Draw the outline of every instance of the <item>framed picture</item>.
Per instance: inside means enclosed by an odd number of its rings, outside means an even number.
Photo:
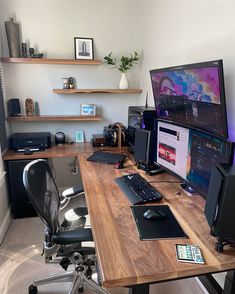
[[[96,113],[96,105],[94,104],[81,104],[81,115],[94,115],[95,117]]]
[[[75,59],[94,59],[94,53],[93,42],[93,38],[89,38],[75,37],[74,40],[75,55]]]
[[[79,130],[75,131],[75,141],[76,143],[83,142],[84,142],[84,131],[82,130]]]

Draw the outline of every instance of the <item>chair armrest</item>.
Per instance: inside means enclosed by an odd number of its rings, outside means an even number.
[[[87,228],[86,229],[82,228],[81,228],[77,230],[66,231],[58,232],[52,235],[52,241],[56,244],[65,245],[79,242],[92,241],[93,241],[92,233],[91,229]]]
[[[74,187],[69,188],[65,190],[61,193],[62,197],[69,198],[75,197],[76,196],[81,193],[85,193],[84,192],[83,188],[82,188],[78,186],[74,186]]]

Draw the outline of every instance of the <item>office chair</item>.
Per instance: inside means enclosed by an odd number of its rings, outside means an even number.
[[[73,294],[79,292],[83,292],[85,286],[92,289],[97,293],[104,294],[109,293],[91,279],[92,275],[92,269],[96,264],[94,247],[83,247],[82,242],[93,241],[91,229],[87,228],[80,228],[77,230],[68,230],[59,224],[60,199],[60,195],[52,174],[51,170],[47,162],[42,159],[37,159],[27,164],[23,172],[23,182],[27,193],[38,215],[45,224],[43,253],[45,257],[46,262],[53,262],[55,257],[59,260],[62,267],[66,272],[36,280],[29,287],[28,294],[33,294],[37,293],[37,286],[54,282],[64,282],[68,280],[73,282],[68,294]],[[76,268],[72,271],[67,272],[68,267],[72,263]]]

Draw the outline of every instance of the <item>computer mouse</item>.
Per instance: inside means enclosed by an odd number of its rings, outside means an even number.
[[[122,161],[117,161],[114,165],[115,170],[116,169],[120,169],[124,168]]]
[[[153,220],[153,219],[155,220],[162,219],[166,216],[165,215],[161,210],[157,210],[149,209],[145,211],[143,215],[144,218],[148,220]]]

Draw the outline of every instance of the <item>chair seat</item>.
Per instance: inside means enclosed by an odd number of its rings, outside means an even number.
[[[93,241],[93,239],[91,229],[88,228],[84,229],[82,228],[78,230],[64,231],[58,232],[52,235],[52,241],[56,244],[65,245],[74,243],[79,242]]]

